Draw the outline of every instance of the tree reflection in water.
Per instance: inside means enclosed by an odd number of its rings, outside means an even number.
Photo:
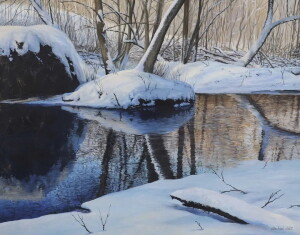
[[[300,129],[299,122],[300,101],[298,96],[266,95],[198,95],[194,107],[170,109],[152,109],[123,111],[65,107],[47,107],[12,105],[0,105],[0,221],[34,217],[46,214],[71,210],[85,202],[99,196],[152,182],[161,179],[173,179],[203,172],[208,166],[223,167],[234,167],[240,160],[255,159],[270,161],[285,159],[299,158],[300,154],[298,147]]]

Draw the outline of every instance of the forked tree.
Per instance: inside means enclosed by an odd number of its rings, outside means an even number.
[[[36,12],[39,16],[42,21],[47,25],[54,26],[52,27],[59,28],[59,26],[55,23],[52,15],[52,11],[50,3],[50,0],[49,0],[49,4],[50,12],[49,14],[44,8],[42,2],[41,4],[41,0],[29,0],[30,4],[32,5]]]
[[[181,8],[185,1],[186,0],[174,0],[168,10],[165,14],[163,19],[162,19],[160,24],[154,35],[154,36],[148,48],[144,54],[142,58],[137,67],[137,69],[142,70],[142,71],[152,73],[154,68],[154,65],[156,61],[165,37],[171,23]]]
[[[264,26],[258,38],[254,44],[253,44],[249,50],[242,58],[242,62],[245,67],[250,64],[253,59],[258,52],[264,44],[267,38],[273,29],[278,26],[284,23],[286,23],[292,21],[298,20],[300,19],[300,15],[291,16],[289,17],[283,18],[274,22],[273,23],[274,8],[274,4],[275,0],[268,0],[268,7],[267,16],[265,21]]]

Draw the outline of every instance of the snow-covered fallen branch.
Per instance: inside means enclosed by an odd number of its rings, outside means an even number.
[[[254,206],[240,199],[230,196],[222,194],[218,192],[205,189],[201,188],[187,188],[189,189],[179,190],[171,193],[171,197],[182,202],[184,206],[201,209],[205,211],[214,213],[241,224],[249,224],[258,225],[270,228],[277,227],[286,227],[288,226],[293,227],[295,222],[284,216],[270,212],[266,210],[256,206]]]
[[[226,212],[220,209],[206,205],[207,204],[198,203],[200,202],[189,201],[182,199],[182,198],[171,195],[171,198],[179,201],[185,206],[203,210],[204,211],[214,213],[231,220],[237,223],[242,224],[248,224],[247,222],[241,219]]]

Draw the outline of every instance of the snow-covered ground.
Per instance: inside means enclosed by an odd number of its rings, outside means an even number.
[[[92,213],[80,214],[74,212],[44,216],[36,219],[15,221],[0,224],[0,230],[2,234],[21,234],[25,235],[46,234],[84,234],[88,233],[75,220],[72,216],[82,216],[87,228],[95,233],[104,234],[207,234],[300,234],[300,207],[292,206],[300,204],[299,194],[300,190],[299,184],[300,180],[299,170],[300,166],[300,160],[269,163],[265,166],[265,162],[253,161],[245,161],[235,168],[228,168],[224,170],[224,179],[230,184],[247,192],[247,194],[242,194],[238,192],[232,192],[225,195],[217,192],[230,189],[215,175],[208,171],[201,175],[191,176],[178,180],[163,180],[120,192],[107,195],[83,204],[83,207],[90,209]],[[175,200],[170,199],[171,194],[178,194],[178,190],[185,190],[181,195],[191,195],[193,200],[206,200],[213,205],[230,209],[232,213],[247,218],[252,217],[247,225],[233,223],[226,219],[212,214],[208,214],[199,210],[185,207]],[[281,189],[280,194],[285,194],[280,198],[262,209],[258,208],[265,204],[271,193]],[[105,219],[110,204],[111,205],[110,214],[104,233],[102,230],[99,214],[99,209]],[[248,211],[247,208],[253,208],[261,212],[254,216],[252,211]],[[210,196],[207,200],[200,197],[206,195],[205,191]],[[195,221],[199,222],[203,229],[202,231]],[[271,216],[276,219],[268,220]],[[200,192],[199,198],[195,195]]]
[[[156,75],[141,72],[137,70],[126,70],[111,74],[86,83],[78,87],[77,90],[71,93],[41,101],[42,100],[28,102],[26,103],[35,104],[62,105],[81,106],[97,108],[123,108],[125,109],[133,107],[152,106],[160,102],[166,102],[171,101],[176,106],[188,105],[195,97],[193,89],[189,84],[179,81],[174,81],[162,78]]]
[[[165,79],[156,75],[145,73],[134,69],[121,71],[105,76],[100,76],[95,80],[86,83],[77,88],[73,93],[63,95],[44,100],[28,100],[22,102],[33,104],[79,106],[98,108],[123,108],[125,109],[138,106],[151,106],[155,104],[155,100],[176,100],[180,103],[189,103],[189,101],[194,99],[194,93],[206,93],[210,94],[225,93],[247,94],[254,93],[281,93],[300,90],[300,75],[294,75],[300,69],[296,67],[276,68],[247,68],[232,64],[230,65],[212,61],[189,63],[184,65],[178,62],[173,62],[169,63],[160,61],[162,69],[159,74],[167,79]]]
[[[189,63],[185,65],[177,62],[167,63],[162,66],[166,68],[165,76],[171,79],[177,79],[189,83],[194,89],[195,93],[253,93],[257,92],[264,93],[293,90],[300,90],[300,76],[295,75],[290,71],[295,71],[300,68],[287,67],[283,68],[247,68],[232,64],[231,65],[218,62],[206,61],[202,62]]]

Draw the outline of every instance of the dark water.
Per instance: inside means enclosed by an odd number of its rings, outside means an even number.
[[[198,95],[194,107],[186,107],[180,110],[152,109],[140,111],[113,111],[66,107],[48,107],[0,104],[0,222],[25,218],[32,218],[47,214],[74,210],[84,202],[109,193],[123,190],[160,179],[174,179],[203,172],[208,167],[233,167],[242,160],[253,159],[272,161],[300,158],[300,102],[300,96],[290,95],[254,95],[250,96],[230,95]]]

